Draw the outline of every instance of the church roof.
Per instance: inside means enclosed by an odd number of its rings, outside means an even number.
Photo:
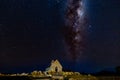
[[[57,60],[52,60],[51,63],[51,67],[53,64],[58,65],[61,67],[62,67],[62,66],[58,60],[56,59]]]

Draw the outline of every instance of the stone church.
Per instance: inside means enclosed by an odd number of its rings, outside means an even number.
[[[62,68],[63,68],[59,61],[57,60],[52,60],[51,63],[50,67],[46,68],[46,72],[56,72],[57,73],[62,72]]]

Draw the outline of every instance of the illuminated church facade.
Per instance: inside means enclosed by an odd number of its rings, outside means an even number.
[[[46,72],[52,72],[61,73],[63,68],[59,61],[57,60],[53,60],[52,59],[51,64],[47,69],[46,67]]]

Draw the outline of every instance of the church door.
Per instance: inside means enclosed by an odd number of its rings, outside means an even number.
[[[55,67],[55,72],[58,72],[58,67]]]

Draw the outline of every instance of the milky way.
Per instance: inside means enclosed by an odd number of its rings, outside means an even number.
[[[66,48],[67,48],[68,58],[71,60],[76,60],[74,61],[78,60],[84,51],[85,45],[85,33],[87,21],[85,11],[84,4],[83,0],[68,0],[67,2],[67,6],[65,14],[65,27],[64,31],[65,35],[64,33],[65,38]]]

